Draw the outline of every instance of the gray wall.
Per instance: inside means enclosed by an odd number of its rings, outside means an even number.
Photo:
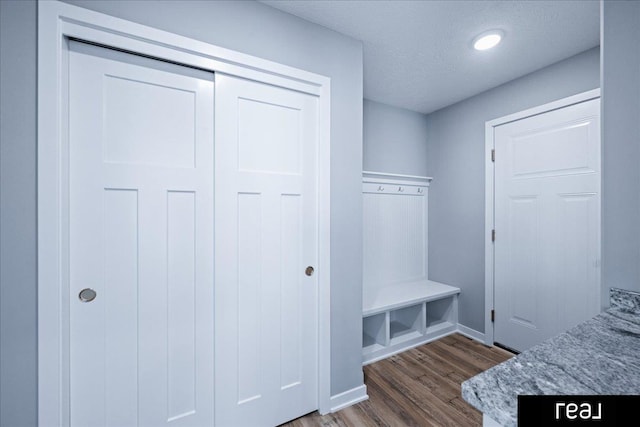
[[[427,176],[427,121],[425,115],[417,112],[395,107],[365,99],[364,106],[363,126],[364,132],[364,170],[370,171]]]
[[[602,35],[602,89],[603,185],[602,264],[603,302],[608,302],[608,290],[611,286],[640,291],[640,47],[640,2],[624,1],[605,1],[602,5],[602,18],[605,24]]]
[[[257,2],[115,1],[72,1],[80,6],[331,77],[332,90],[331,139],[331,252],[331,319],[332,353],[331,392],[336,394],[363,384],[361,364],[361,326],[362,274],[360,266],[362,262],[361,196],[362,142],[362,46],[360,42]],[[32,2],[9,2],[1,0],[2,56],[1,68],[2,80],[2,214],[1,218],[2,256],[2,336],[2,404],[1,426],[35,425],[37,399],[36,358],[36,189],[35,185],[36,157],[36,5]]]
[[[427,165],[428,175],[434,178],[429,191],[429,273],[430,279],[460,287],[459,320],[461,324],[484,333],[484,289],[485,163],[485,122],[494,119],[548,102],[599,87],[599,48],[594,48],[575,56],[428,115],[428,132]]]
[[[36,76],[36,3],[32,1],[0,1],[0,425],[15,427],[36,425],[37,412],[36,259]]]

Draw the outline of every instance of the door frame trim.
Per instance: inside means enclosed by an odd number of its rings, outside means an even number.
[[[485,332],[484,343],[489,346],[494,346],[494,324],[491,319],[491,310],[495,308],[494,301],[494,270],[495,266],[494,251],[494,244],[492,240],[492,232],[495,222],[494,210],[495,206],[495,164],[492,160],[492,151],[495,147],[494,132],[496,127],[501,125],[562,108],[594,99],[600,98],[602,91],[598,88],[567,97],[538,106],[485,122],[485,279],[484,283],[485,289]]]
[[[330,130],[331,80],[327,77],[135,23],[61,2],[38,0],[38,110],[37,165],[38,321],[38,425],[69,426],[69,414],[68,249],[68,169],[68,132],[66,119],[68,115],[68,39],[73,38],[219,73],[229,74],[317,96],[319,101],[318,178],[318,354],[318,410],[323,414],[331,411],[330,282]]]

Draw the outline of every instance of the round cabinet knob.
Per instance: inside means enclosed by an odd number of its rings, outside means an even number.
[[[95,299],[97,295],[96,291],[90,288],[86,288],[81,291],[80,290],[79,297],[80,301],[85,303],[93,301]]]
[[[312,276],[314,272],[314,268],[312,266],[308,266],[305,270],[305,274],[308,276]]]

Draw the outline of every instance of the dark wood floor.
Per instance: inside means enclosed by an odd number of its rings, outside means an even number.
[[[466,403],[460,395],[460,386],[463,381],[491,367],[512,357],[512,354],[497,347],[489,348],[474,340],[469,339],[459,334],[455,334],[421,346],[364,367],[365,381],[370,399],[332,414],[321,416],[316,412],[287,423],[282,427],[372,427],[387,426],[391,427],[412,426],[420,427],[439,426],[452,426],[457,427],[482,425],[481,413]]]

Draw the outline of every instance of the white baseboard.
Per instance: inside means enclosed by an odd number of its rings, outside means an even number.
[[[362,385],[330,397],[330,402],[331,412],[335,412],[357,403],[361,402],[368,399],[366,385]]]
[[[459,333],[473,339],[485,344],[485,334],[460,324],[458,324],[458,333]]]

